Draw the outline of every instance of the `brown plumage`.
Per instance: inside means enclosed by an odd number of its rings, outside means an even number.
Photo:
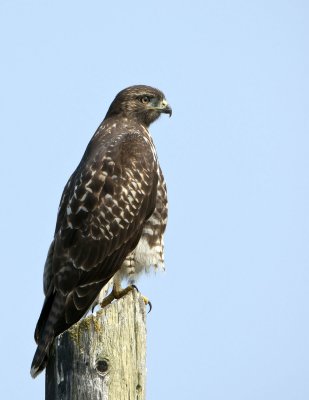
[[[60,203],[54,237],[49,249],[44,270],[44,285],[45,301],[35,331],[35,339],[38,346],[31,367],[31,377],[35,377],[46,367],[50,347],[55,337],[75,323],[88,311],[102,289],[118,271],[119,280],[124,276],[132,274],[132,268],[136,265],[136,274],[151,265],[157,266],[163,259],[163,234],[166,226],[167,210],[166,190],[162,173],[158,163],[155,148],[147,127],[163,113],[171,114],[171,109],[168,105],[162,92],[151,87],[139,85],[130,87],[120,92],[113,101],[104,119],[88,145],[81,161],[65,186]],[[148,258],[143,253],[154,251]]]

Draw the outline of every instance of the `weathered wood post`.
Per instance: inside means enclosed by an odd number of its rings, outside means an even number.
[[[141,295],[134,290],[124,297],[96,313],[85,318],[55,339],[50,359],[46,371],[46,382],[45,386],[46,400],[97,400],[101,399],[108,400],[145,400],[146,362],[146,308]]]

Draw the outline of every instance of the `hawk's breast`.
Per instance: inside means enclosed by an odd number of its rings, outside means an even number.
[[[158,164],[158,176],[157,193],[155,209],[153,213],[144,225],[141,237],[136,247],[126,258],[119,272],[122,278],[126,278],[130,281],[134,281],[140,273],[145,271],[147,272],[152,268],[155,270],[165,270],[164,261],[164,233],[166,228],[168,208],[167,195],[166,187],[161,169]]]

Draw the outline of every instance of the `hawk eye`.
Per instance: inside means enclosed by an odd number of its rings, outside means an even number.
[[[145,104],[149,103],[150,99],[148,96],[142,96],[140,100],[143,104]]]

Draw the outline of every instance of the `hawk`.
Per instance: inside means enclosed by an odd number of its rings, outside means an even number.
[[[109,297],[119,298],[133,287],[121,289],[120,282],[125,276],[130,282],[145,269],[163,267],[163,239],[167,218],[167,198],[165,182],[158,161],[155,147],[148,130],[149,125],[163,113],[171,115],[172,111],[161,91],[148,86],[136,85],[127,88],[119,92],[111,104],[103,121],[90,141],[79,164],[65,186],[60,202],[54,236],[48,252],[44,269],[43,282],[45,300],[36,327],[34,336],[37,346],[31,368],[32,378],[36,377],[47,365],[50,347],[55,337],[67,329],[82,318],[96,300],[101,290],[113,278],[113,289]]]

